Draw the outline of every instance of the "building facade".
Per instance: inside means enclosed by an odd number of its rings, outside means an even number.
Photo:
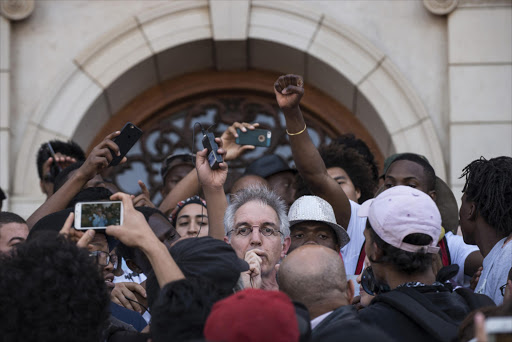
[[[290,73],[304,75],[306,87],[304,107],[319,142],[340,133],[351,132],[366,140],[380,161],[394,152],[415,152],[426,156],[440,177],[446,180],[459,199],[464,181],[458,178],[464,165],[482,156],[512,155],[512,0],[328,1],[188,0],[184,1],[68,1],[1,0],[0,25],[0,186],[8,196],[7,209],[27,216],[45,200],[39,188],[35,157],[40,144],[51,139],[74,139],[87,151],[108,133],[118,129],[128,120],[150,131],[162,128],[163,118],[173,117],[186,125],[168,129],[169,143],[154,144],[156,157],[143,163],[146,171],[170,150],[173,135],[189,128],[189,116],[208,121],[218,117],[225,125],[231,119],[269,117],[279,124],[279,113],[273,113],[271,101],[273,80],[281,74]]]

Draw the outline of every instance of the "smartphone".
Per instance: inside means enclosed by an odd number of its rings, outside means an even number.
[[[127,122],[121,131],[120,135],[114,138],[113,140],[118,146],[120,150],[120,155],[118,156],[112,151],[111,151],[113,158],[109,165],[110,166],[115,166],[119,164],[125,156],[138,140],[142,135],[143,132],[136,126],[130,122]]]
[[[265,147],[269,147],[271,143],[271,131],[269,130],[261,129],[247,130],[245,133],[238,128],[237,129],[238,138],[235,139],[236,144],[243,145],[251,145]]]
[[[56,155],[50,142],[48,142],[47,145],[52,158],[53,158],[53,162],[50,168],[50,172],[54,180],[55,180],[56,176],[62,171],[62,168],[57,164],[56,159]]]
[[[502,317],[490,317],[486,319],[485,323],[486,333],[488,338],[488,342],[508,342],[512,341],[512,317],[508,316]]]
[[[103,201],[101,202],[80,202],[75,204],[75,217],[74,228],[78,230],[97,229],[104,229],[110,225],[123,225],[123,206],[121,201]]]

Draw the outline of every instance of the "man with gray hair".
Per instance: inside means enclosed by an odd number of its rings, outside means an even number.
[[[227,208],[224,218],[225,236],[224,240],[231,245],[239,257],[243,259],[249,264],[250,268],[248,272],[242,274],[242,279],[245,288],[259,288],[269,290],[278,290],[276,279],[277,265],[287,252],[290,246],[290,229],[284,201],[276,194],[265,187],[250,187],[238,191]]]

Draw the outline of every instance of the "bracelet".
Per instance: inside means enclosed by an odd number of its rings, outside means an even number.
[[[307,128],[306,123],[304,127],[301,131],[294,133],[289,133],[287,129],[286,128],[286,133],[290,136],[294,136],[302,134],[306,129]]]

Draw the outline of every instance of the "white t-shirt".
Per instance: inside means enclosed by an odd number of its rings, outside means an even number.
[[[146,280],[147,278],[143,273],[139,274],[133,272],[127,265],[124,259],[123,257],[121,267],[123,271],[123,275],[114,277],[113,283],[124,282],[135,282],[139,284]]]
[[[358,217],[357,214],[361,204],[349,200],[351,207],[351,215],[347,230],[350,240],[348,244],[341,248],[341,252],[345,267],[346,273],[348,275],[354,275],[355,273],[360,253],[365,240],[364,234],[367,218],[365,217]]]
[[[487,256],[483,259],[483,270],[475,290],[475,293],[480,293],[488,296],[498,305],[502,305],[504,297],[502,296],[499,287],[507,283],[508,275],[509,272],[512,267],[512,241],[510,241],[504,245],[507,238],[504,238],[495,245]]]
[[[479,251],[478,246],[465,244],[462,236],[455,235],[451,232],[447,232],[445,235],[449,251],[450,259],[451,264],[456,264],[459,266],[459,270],[457,274],[454,278],[458,285],[462,286],[465,285],[467,279],[471,279],[471,276],[465,276],[464,271],[464,267],[465,261],[469,254],[475,251]]]
[[[120,276],[114,278],[113,282],[115,283],[122,282],[135,282],[139,284],[146,280],[147,278],[144,273],[139,274],[135,273],[127,266],[125,261],[123,257],[122,261],[122,265],[121,267],[124,272],[124,274]],[[149,324],[151,317],[150,313],[146,310],[142,316],[146,321]]]

